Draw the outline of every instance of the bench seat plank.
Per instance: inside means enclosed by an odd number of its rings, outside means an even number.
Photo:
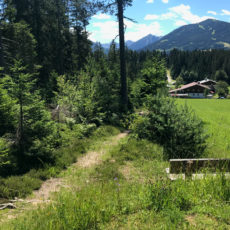
[[[230,172],[230,159],[226,159],[206,158],[202,158],[200,159],[170,159],[170,172],[171,174],[188,173],[195,173],[203,170],[206,169],[210,172]]]

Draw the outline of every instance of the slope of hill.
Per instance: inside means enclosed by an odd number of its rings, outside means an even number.
[[[161,38],[156,36],[155,36],[151,34],[148,35],[139,40],[135,42],[130,45],[127,45],[129,49],[134,50],[140,50],[149,45],[159,40]]]
[[[212,19],[209,19],[202,22],[195,24],[186,25],[179,28],[175,30],[167,35],[163,37],[158,41],[151,44],[145,47],[144,50],[164,50],[168,51],[174,48],[185,50],[192,50],[199,49],[203,50],[210,49],[230,49],[230,23],[225,22]]]
[[[130,40],[127,41],[126,42],[126,46],[129,47],[133,44],[136,43]]]

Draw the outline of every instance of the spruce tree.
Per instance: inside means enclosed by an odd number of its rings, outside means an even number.
[[[18,160],[19,164],[22,168],[22,169],[26,169],[36,165],[44,164],[44,161],[48,163],[54,161],[54,156],[52,153],[53,149],[57,143],[57,140],[55,140],[55,126],[53,121],[51,121],[51,116],[49,112],[45,109],[44,101],[42,101],[38,91],[35,86],[36,82],[36,74],[32,74],[28,73],[26,68],[22,64],[22,60],[15,60],[15,64],[11,69],[12,74],[5,77],[7,80],[5,81],[9,94],[15,102],[17,108],[16,111],[16,115],[17,119],[14,151]]]

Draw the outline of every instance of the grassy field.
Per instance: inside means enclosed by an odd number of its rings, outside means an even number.
[[[208,147],[206,152],[207,156],[212,157],[223,157],[230,158],[230,100],[225,100],[215,99],[211,100],[207,99],[178,99],[178,104],[185,104],[185,103],[193,109],[197,115],[199,117],[203,120],[205,124],[205,128],[209,137],[207,141]]]

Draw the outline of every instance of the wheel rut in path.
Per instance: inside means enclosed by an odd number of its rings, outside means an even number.
[[[0,222],[3,222],[10,219],[14,219],[18,217],[19,215],[23,213],[24,210],[31,209],[31,210],[37,207],[37,205],[40,205],[52,202],[51,197],[52,193],[57,192],[59,192],[61,188],[66,187],[70,187],[71,185],[66,184],[65,178],[52,178],[44,182],[39,190],[33,192],[32,196],[29,197],[24,200],[21,200],[20,203],[25,203],[18,206],[25,206],[23,205],[30,204],[29,206],[25,208],[26,207],[18,208],[21,210],[10,210],[4,214],[0,216]],[[102,159],[103,155],[107,153],[106,147],[111,146],[109,147],[116,146],[119,142],[120,140],[124,138],[128,135],[128,131],[124,132],[110,138],[103,143],[102,142],[100,150],[96,151],[91,151],[87,153],[83,156],[79,158],[75,164],[73,166],[77,168],[90,168],[96,165],[98,165],[102,163]]]

